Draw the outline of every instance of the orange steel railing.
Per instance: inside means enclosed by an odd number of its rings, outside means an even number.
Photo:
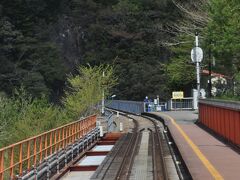
[[[42,162],[45,158],[62,149],[73,143],[87,133],[96,127],[96,115],[93,115],[81,120],[76,121],[46,132],[36,136],[30,138],[0,149],[0,180],[6,179],[14,179],[17,173],[20,177],[23,173],[23,169],[28,172]]]

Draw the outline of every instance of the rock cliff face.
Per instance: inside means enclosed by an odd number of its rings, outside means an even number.
[[[11,1],[3,0],[0,4],[1,23],[0,32],[0,74],[0,83],[1,91],[11,94],[14,88],[17,88],[22,85],[34,96],[39,96],[43,93],[49,95],[55,102],[61,96],[67,73],[75,73],[76,66],[89,64],[93,65],[106,64],[115,64],[115,70],[119,77],[119,83],[113,92],[118,94],[118,98],[125,99],[142,100],[146,95],[153,96],[159,94],[162,99],[167,98],[172,86],[166,83],[169,76],[165,65],[171,63],[170,59],[175,56],[172,46],[180,44],[178,39],[179,33],[183,31],[181,24],[185,24],[187,19],[178,1],[164,0],[137,1],[123,0],[112,0],[104,2],[95,0],[62,0],[58,1],[50,0]],[[185,2],[184,7],[188,7]]]
[[[166,76],[164,64],[168,62],[170,57],[171,51],[165,44],[175,38],[174,29],[170,30],[172,26],[177,24],[180,19],[183,18],[177,7],[170,1],[131,1],[127,0],[121,1],[109,1],[104,3],[96,1],[86,1],[76,0],[71,2],[69,13],[67,15],[71,22],[70,31],[74,41],[69,45],[78,52],[77,61],[81,64],[91,63],[92,65],[104,63],[110,63],[115,65],[115,70],[119,77],[119,84],[114,90],[120,99],[125,99],[142,100],[146,95],[153,96],[157,94],[161,94],[161,98],[167,97],[168,89],[166,83]],[[70,56],[70,60],[75,59]]]

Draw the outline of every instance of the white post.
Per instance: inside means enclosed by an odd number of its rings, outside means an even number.
[[[197,81],[197,87],[198,95],[198,99],[200,96],[200,65],[198,61],[196,64]]]
[[[124,123],[120,122],[120,128],[119,129],[121,133],[123,130],[123,124]]]
[[[196,47],[200,46],[199,45],[198,36],[197,32],[195,38]]]
[[[197,82],[197,86],[198,96],[198,100],[200,97],[200,64],[197,60],[196,64],[196,68]],[[199,45],[198,35],[196,32],[195,41],[196,44],[195,44],[197,48]]]
[[[200,97],[200,72],[201,74],[200,69],[200,64],[203,59],[203,52],[201,48],[199,47],[199,43],[198,34],[196,31],[195,38],[195,46],[191,51],[191,56],[192,62],[196,64],[196,68],[197,84],[197,99],[196,103],[198,104],[198,100]]]
[[[100,137],[103,137],[104,133],[103,132],[103,126],[99,126],[100,132]]]
[[[196,89],[193,89],[193,109],[196,110],[198,109],[198,93]]]
[[[101,112],[103,116],[105,112],[104,107],[105,109],[104,98],[105,100],[104,95],[104,87],[103,85],[102,98],[102,107]],[[103,72],[103,79],[105,76],[105,72]]]

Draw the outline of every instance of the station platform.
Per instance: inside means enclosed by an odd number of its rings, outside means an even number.
[[[231,180],[236,180],[240,179],[240,155],[229,146],[217,139],[209,133],[194,123],[198,120],[198,113],[194,111],[172,111],[170,112],[156,112],[152,113],[162,118],[167,126],[174,140],[191,175],[194,180],[222,179]]]

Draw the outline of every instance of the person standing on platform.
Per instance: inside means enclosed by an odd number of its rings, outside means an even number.
[[[154,100],[150,99],[148,101],[148,112],[151,112],[152,111],[152,107],[153,101]]]
[[[145,109],[144,107],[146,113],[147,111],[148,113],[148,109],[149,103],[148,96],[146,96],[144,100],[144,105]]]

